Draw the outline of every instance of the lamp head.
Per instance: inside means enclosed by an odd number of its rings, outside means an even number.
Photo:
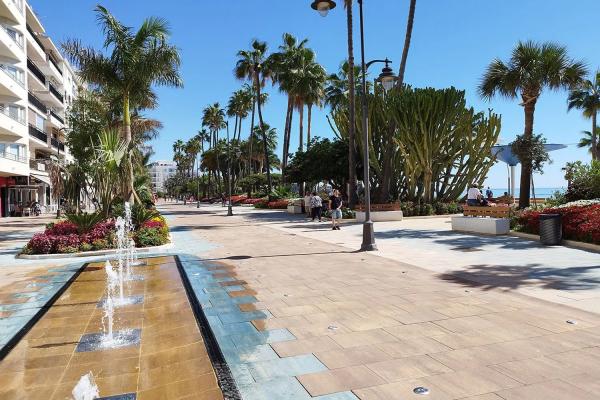
[[[331,0],[314,0],[311,5],[311,6],[314,10],[318,11],[321,16],[323,17],[327,16],[330,10],[335,9],[336,5],[335,1]]]

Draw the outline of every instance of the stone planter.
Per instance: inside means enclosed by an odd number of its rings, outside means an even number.
[[[403,218],[403,214],[401,210],[395,211],[371,211],[371,221],[376,222],[397,221],[401,221]],[[365,211],[356,211],[356,221],[361,222],[365,221]]]
[[[299,205],[288,205],[287,210],[288,213],[293,214],[302,214],[302,207]]]

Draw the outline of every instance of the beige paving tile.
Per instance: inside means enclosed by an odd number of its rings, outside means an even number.
[[[342,347],[347,348],[380,343],[395,341],[395,337],[382,329],[375,329],[373,330],[335,335],[331,336],[332,340],[333,340]]]
[[[452,370],[434,359],[426,355],[407,357],[404,358],[378,362],[376,363],[367,364],[368,368],[383,378],[387,382],[394,382],[403,380],[419,378],[431,375],[451,372]]]
[[[465,369],[460,371],[426,377],[422,379],[423,386],[427,387],[433,385],[449,395],[453,399],[460,399],[466,397],[480,395],[498,391],[504,389],[513,388],[521,385],[520,383],[510,378],[505,375],[486,367],[480,367],[476,369]]]
[[[414,394],[413,390],[417,387],[422,386],[421,382],[417,380],[413,381],[390,383],[361,389],[353,390],[354,394],[361,400],[397,400],[416,399],[422,397]],[[436,387],[430,386],[427,388],[431,391],[429,393],[425,398],[428,400],[453,400],[450,396]]]
[[[320,336],[318,337],[296,340],[274,343],[271,345],[280,357],[288,357],[297,355],[321,352],[331,350],[339,349],[342,347],[330,338],[330,336]]]
[[[574,386],[560,380],[553,380],[544,382],[506,390],[498,391],[498,395],[503,399],[508,400],[571,400],[598,400],[597,396],[584,391]]]
[[[565,382],[575,386],[580,389],[595,395],[600,399],[600,380],[597,375],[590,373],[586,373],[568,376],[562,377],[560,379]]]
[[[415,337],[431,337],[450,333],[452,332],[434,323],[430,322],[421,322],[412,324],[389,327],[383,329],[400,339],[410,338]]]
[[[343,368],[311,374],[301,375],[297,377],[300,382],[304,387],[313,397],[332,393],[358,389],[366,387],[380,385],[386,383],[383,379],[364,366],[355,366],[351,367]]]
[[[420,338],[409,338],[392,342],[388,342],[376,344],[377,348],[383,351],[393,358],[397,358],[448,351],[451,349],[433,338],[424,337]]]
[[[391,359],[390,355],[382,351],[373,345],[369,345],[342,349],[315,353],[316,357],[325,365],[330,369],[334,369],[358,365],[362,365]]]
[[[562,363],[547,357],[540,357],[538,358],[533,358],[494,365],[490,367],[524,384],[532,384],[558,378],[566,377],[585,372],[585,370],[576,364]]]

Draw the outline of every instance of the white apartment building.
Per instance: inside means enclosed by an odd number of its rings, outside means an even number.
[[[43,206],[54,207],[58,201],[51,198],[50,183],[45,161],[53,156],[69,161],[70,155],[65,143],[65,112],[77,91],[76,75],[68,62],[63,58],[54,42],[47,35],[43,26],[26,0],[0,0],[0,216],[19,215],[31,201],[39,201]]]
[[[177,171],[177,167],[175,162],[170,161],[155,161],[150,166],[150,174],[152,182],[152,186],[153,192],[164,191],[165,189],[164,184],[167,179],[175,175]]]

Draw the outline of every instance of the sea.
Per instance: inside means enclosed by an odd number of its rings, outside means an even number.
[[[566,187],[556,187],[550,188],[540,187],[542,188],[535,187],[535,198],[547,198],[552,196],[556,191],[562,192],[566,192]],[[507,188],[500,188],[490,187],[493,193],[493,197],[497,197],[502,196],[505,192],[509,192]],[[515,197],[519,197],[520,193],[519,188],[515,188]],[[483,191],[485,195],[485,190],[487,190],[487,186],[485,186]]]

